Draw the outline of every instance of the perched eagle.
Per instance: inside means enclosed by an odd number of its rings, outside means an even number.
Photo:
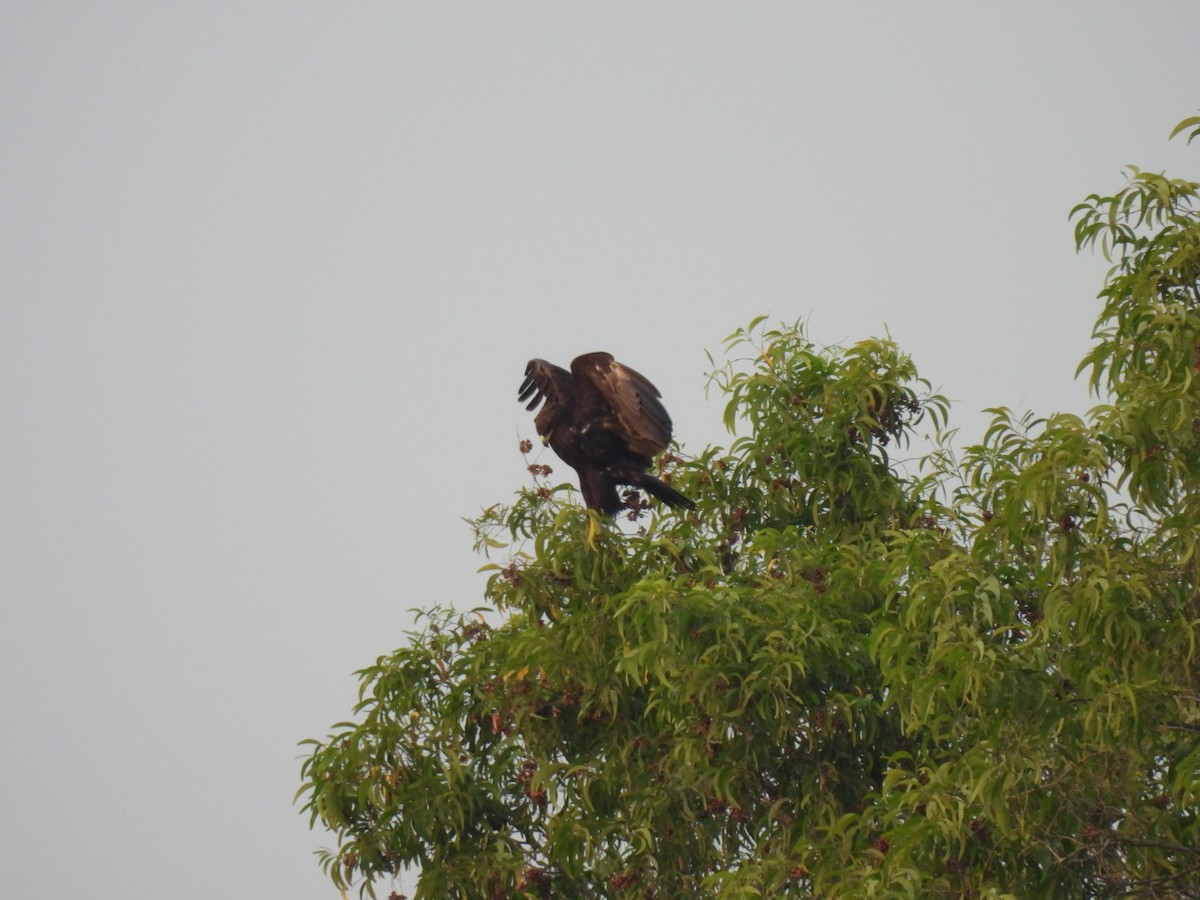
[[[610,353],[596,352],[574,358],[570,372],[539,358],[529,361],[519,393],[519,402],[529,401],[526,408],[532,411],[544,400],[544,404],[535,417],[535,425],[544,444],[549,444],[560,458],[578,472],[585,505],[612,515],[624,505],[616,492],[618,484],[640,487],[672,507],[694,508],[695,503],[646,471],[651,466],[653,457],[667,448],[672,434],[672,421],[660,401],[660,392],[643,375],[615,361]]]

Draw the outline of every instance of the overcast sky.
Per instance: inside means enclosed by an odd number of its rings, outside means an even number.
[[[310,852],[330,842],[296,811],[300,741],[351,715],[358,669],[402,643],[412,607],[478,604],[482,581],[463,520],[527,482],[516,443],[534,431],[515,394],[527,359],[609,350],[660,386],[685,451],[723,440],[721,398],[704,396],[705,351],[758,313],[806,321],[820,342],[846,342],[890,332],[953,403],[965,439],[980,436],[985,406],[1082,411],[1090,401],[1072,373],[1087,347],[1105,262],[1074,254],[1068,210],[1090,192],[1118,189],[1124,163],[1197,179],[1197,151],[1166,135],[1200,105],[1195,0],[1137,5],[1065,3],[450,3],[74,2],[8,0],[0,6],[0,417],[0,719],[4,809],[0,864],[6,897],[336,899]]]

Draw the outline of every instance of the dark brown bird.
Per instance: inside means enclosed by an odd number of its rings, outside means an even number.
[[[614,515],[623,505],[616,488],[619,484],[642,488],[673,508],[694,508],[694,502],[647,472],[655,456],[667,448],[672,434],[672,421],[660,401],[660,394],[656,387],[638,372],[615,361],[611,354],[597,351],[574,358],[569,371],[538,358],[528,363],[518,397],[531,411],[545,401],[534,422],[543,443],[548,444],[562,460],[577,471],[586,506]]]

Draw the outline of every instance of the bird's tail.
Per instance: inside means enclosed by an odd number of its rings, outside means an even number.
[[[636,484],[672,508],[694,509],[696,504],[690,499],[659,479],[647,473],[640,473],[641,477]]]

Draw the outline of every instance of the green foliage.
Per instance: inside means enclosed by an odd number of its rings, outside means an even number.
[[[1113,197],[1092,196],[1073,211],[1079,247],[1099,246],[1112,260],[1092,349],[1080,367],[1104,402],[1088,415],[1019,416],[999,408],[981,442],[955,454],[944,439],[948,407],[890,340],[821,348],[797,325],[769,328],[761,318],[731,335],[711,377],[734,440],[690,458],[666,453],[662,472],[699,503],[694,512],[660,516],[632,502],[626,527],[603,522],[534,466],[535,485],[473,521],[479,547],[506,557],[488,565],[487,608],[466,614],[434,609],[403,647],[365,670],[355,718],[312,746],[303,766],[303,807],[341,842],[321,858],[336,886],[374,891],[401,870],[419,869],[418,897],[1178,897],[1200,892],[1200,588],[1197,583],[1200,497],[1200,185],[1131,170],[1129,184]],[[891,457],[929,426],[934,449],[902,464]]]

